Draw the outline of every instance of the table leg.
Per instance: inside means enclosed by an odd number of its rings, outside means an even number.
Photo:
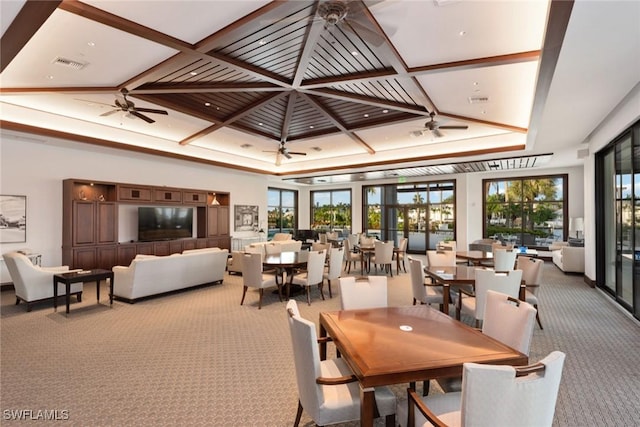
[[[326,340],[323,338],[327,338],[327,333],[325,327],[321,324],[320,323],[319,334],[320,340],[319,346],[320,360],[326,360],[327,348]]]
[[[109,296],[110,302],[110,306],[112,306],[113,302],[113,292],[114,280],[113,276],[109,278],[110,286],[110,292]]]
[[[443,304],[442,311],[443,313],[448,315],[449,313],[450,293],[450,285],[448,284],[444,284],[443,287]]]
[[[66,283],[65,281],[66,295],[66,314],[69,314],[70,308],[70,291],[71,283],[67,281]]]
[[[96,285],[97,299],[98,304],[100,300],[100,280],[96,280]]]
[[[53,293],[54,297],[53,298],[54,312],[57,312],[57,306],[58,288],[58,282],[54,277],[53,282],[53,287],[54,285]]]
[[[374,421],[375,399],[374,389],[375,388],[371,387],[364,389],[360,385],[361,412],[361,416],[360,425],[367,427],[372,427]]]

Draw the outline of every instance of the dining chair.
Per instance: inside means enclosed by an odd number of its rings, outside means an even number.
[[[492,290],[506,294],[518,300],[522,277],[522,270],[515,270],[500,272],[493,270],[479,268],[475,270],[475,287],[473,295],[464,289],[460,289],[457,301],[456,317],[459,321],[462,313],[471,316],[475,319],[476,328],[478,327],[484,318],[487,291]]]
[[[290,300],[287,304],[288,321],[292,343],[293,355],[299,399],[294,426],[299,426],[303,410],[310,416],[315,424],[322,426],[360,420],[360,388],[356,377],[342,358],[334,358],[321,361],[318,344],[318,340],[315,323],[301,317],[295,300]],[[377,412],[381,417],[385,417],[386,427],[395,427],[396,396],[388,387],[375,387],[375,401]]]
[[[344,270],[349,274],[352,264],[356,265],[357,262],[361,260],[361,255],[355,251],[355,247],[350,240],[345,240],[343,248],[344,250],[344,259],[345,263]]]
[[[492,243],[492,252],[496,253],[495,252],[496,250],[505,249],[512,249],[514,248],[513,244],[507,244],[500,242],[494,242],[496,243]]]
[[[439,304],[442,312],[444,297],[444,287],[440,285],[436,285],[425,283],[424,265],[421,259],[410,257],[408,257],[409,262],[413,299],[413,306],[418,302],[421,304]]]
[[[262,299],[263,299],[264,289],[267,288],[277,286],[280,300],[282,303],[282,284],[277,279],[275,275],[268,274],[264,274],[262,267],[262,261],[260,253],[243,253],[242,258],[243,295],[242,293],[241,305],[243,305],[248,288],[250,287],[258,289],[259,293],[259,297],[258,308],[261,309]]]
[[[456,266],[456,252],[452,250],[426,250],[427,261],[429,266],[443,266],[441,267]]]
[[[369,262],[370,264],[374,264],[376,273],[378,266],[387,273],[393,276],[392,271],[393,255],[394,243],[391,241],[384,242],[380,241],[375,241],[374,245],[375,247],[373,255],[370,257]]]
[[[451,240],[447,241],[442,241],[438,242],[436,248],[439,249],[446,249],[450,250],[457,251],[457,245],[456,241]]]
[[[324,250],[328,252],[328,251],[331,247],[331,244],[328,243],[314,242],[311,245],[311,250],[314,251],[320,251]]]
[[[406,274],[406,270],[405,259],[407,258],[407,254],[408,238],[403,237],[399,239],[398,250],[394,252],[396,258],[397,272],[398,276],[400,274],[399,267],[401,263],[403,268],[403,269]]]
[[[282,253],[282,245],[278,243],[268,243],[264,245],[265,253],[267,256],[270,255],[278,255]]]
[[[323,280],[327,280],[329,293],[330,298],[332,298],[332,281],[339,278],[341,273],[342,267],[342,260],[344,256],[344,247],[333,247],[329,249],[329,253],[328,258],[329,258],[328,265],[325,272],[323,274]]]
[[[515,267],[516,257],[518,253],[515,249],[495,249],[493,252],[493,266],[494,270],[499,271],[509,271],[514,270]]]
[[[349,234],[345,240],[348,240],[352,248],[355,248],[359,243],[359,235],[357,234]]]
[[[544,329],[540,320],[538,304],[539,302],[538,295],[542,283],[542,279],[544,268],[544,261],[538,258],[523,256],[518,256],[516,260],[516,268],[523,271],[523,279],[526,286],[525,301],[533,306],[536,310],[536,319],[540,329]]]
[[[320,243],[327,243],[327,234],[325,233],[318,233],[318,239]]]
[[[306,287],[307,299],[308,305],[311,305],[310,294],[310,287],[316,285],[318,286],[322,298],[324,301],[323,286],[323,275],[326,256],[326,250],[321,251],[310,251],[308,255],[307,268],[296,274],[292,278],[292,284],[294,284]]]
[[[47,299],[53,298],[53,276],[56,274],[66,273],[70,272],[69,266],[42,267],[38,265],[34,265],[30,259],[25,255],[16,251],[4,253],[3,258],[14,286],[16,298],[16,306],[23,300],[26,304],[26,310],[31,312],[32,308],[31,303]],[[82,301],[83,283],[73,283],[70,287],[70,293],[76,296],[78,302]],[[58,295],[66,295],[65,285],[58,283]]]
[[[528,356],[532,339],[535,324],[536,310],[532,305],[514,298],[504,293],[488,290],[486,294],[486,301],[483,318],[482,333],[491,337]],[[460,377],[438,378],[437,382],[442,390],[447,393],[462,390],[462,378]]]
[[[352,276],[347,277],[343,277],[339,279],[341,296],[341,310],[386,307],[388,303],[387,288],[387,276],[370,276],[367,278],[357,279]]]
[[[526,427],[549,426],[553,424],[556,403],[566,353],[553,351],[538,362],[527,366],[492,365],[473,363],[464,363],[463,370],[462,391],[421,397],[413,389],[408,389],[408,402],[398,403],[397,414],[398,421],[401,426],[519,426]]]

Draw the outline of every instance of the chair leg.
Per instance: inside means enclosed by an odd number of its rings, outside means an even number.
[[[310,286],[305,286],[307,291],[307,301],[309,306],[311,305],[310,296]]]
[[[322,300],[326,300],[325,299],[323,291],[323,287],[324,279],[322,282],[318,284],[318,286],[322,299]]]
[[[243,293],[241,301],[241,305],[243,305],[243,304],[246,294],[248,288],[249,287],[245,286],[243,288]]]
[[[282,284],[277,282],[277,279],[276,282],[278,288],[279,298],[280,302],[283,302],[282,295]]]
[[[299,400],[298,405],[296,417],[294,424],[294,427],[298,427],[301,417],[303,409],[303,408],[300,401]]]
[[[331,299],[332,297],[332,292],[331,283],[331,279],[327,279],[328,284],[329,296]]]
[[[17,296],[16,299],[15,305],[19,305],[20,301],[20,300]]]
[[[537,305],[535,305],[534,308],[536,308],[536,319],[539,326],[541,330],[543,330],[543,326],[542,325],[539,317],[539,313]]]

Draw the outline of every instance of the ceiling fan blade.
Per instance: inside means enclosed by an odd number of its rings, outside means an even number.
[[[276,155],[276,159],[275,164],[276,166],[280,166],[281,165],[282,157],[280,152],[278,151]]]
[[[432,132],[435,136],[439,138],[439,137],[443,137],[445,135],[441,133],[438,128],[434,128],[432,131]]]
[[[291,159],[292,158],[289,152],[285,150],[281,150],[280,153],[281,154],[287,158],[287,159]]]
[[[148,123],[153,123],[156,121],[142,114],[137,111],[133,110],[134,111],[129,111],[129,115],[130,114],[143,120],[147,122]]]
[[[118,112],[122,110],[120,109],[113,109],[115,110],[111,110],[104,113],[100,114],[100,116],[109,116]]]
[[[346,18],[344,22],[347,24],[341,28],[351,31],[360,37],[366,42],[371,44],[375,46],[381,46],[386,42],[386,38],[377,32],[365,25],[353,19]]]
[[[307,154],[308,153],[300,152],[294,152],[288,151],[288,154],[295,155],[301,155],[306,156]]]
[[[145,108],[137,108],[136,106],[135,111],[142,112],[159,114],[168,115],[168,112],[164,110],[155,109]]]
[[[458,129],[463,130],[468,129],[468,126],[466,125],[447,125],[443,126],[439,126],[439,129]]]

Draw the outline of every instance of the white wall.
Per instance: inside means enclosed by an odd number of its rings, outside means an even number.
[[[62,181],[67,178],[74,178],[91,180],[167,186],[229,192],[231,196],[230,226],[233,231],[233,204],[259,205],[260,220],[266,222],[267,179],[263,176],[233,171],[201,164],[80,144],[35,137],[23,138],[3,131],[0,141],[0,194],[27,195],[27,241],[22,243],[0,244],[0,253],[27,247],[43,255],[42,262],[45,266],[60,265],[62,238]],[[4,283],[10,280],[3,265],[0,282]]]

